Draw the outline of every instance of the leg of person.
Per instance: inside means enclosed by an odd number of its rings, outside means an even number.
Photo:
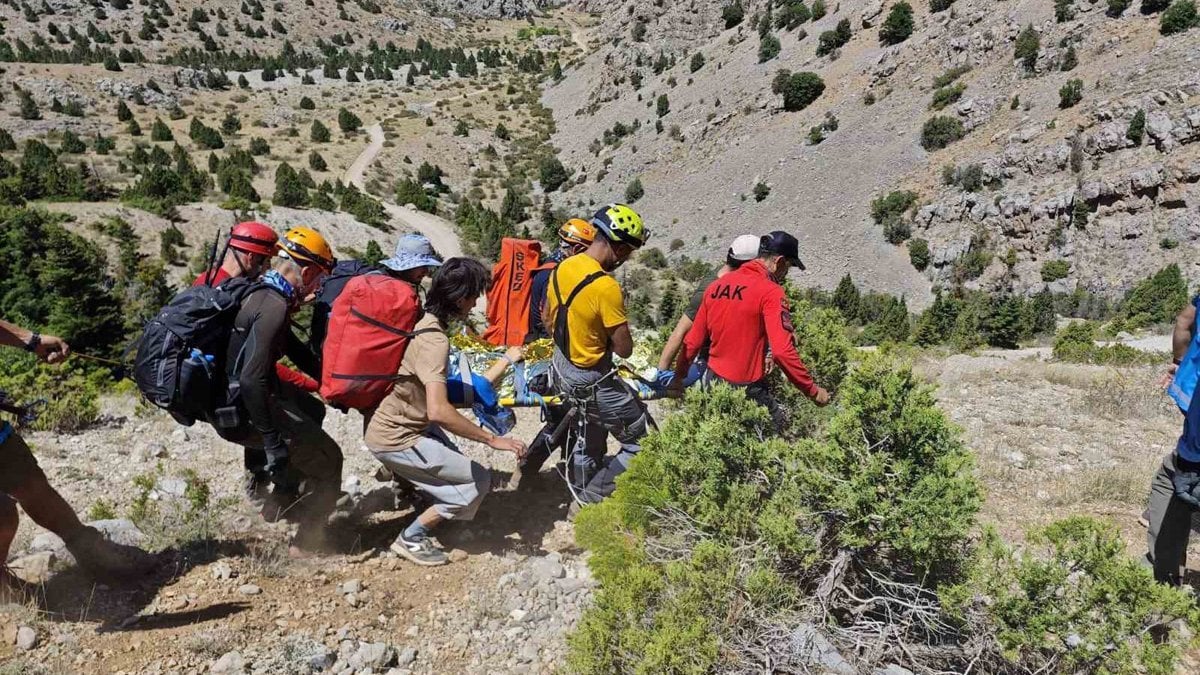
[[[80,566],[97,576],[108,578],[134,577],[144,574],[154,566],[154,559],[136,547],[119,545],[109,541],[96,529],[81,523],[74,511],[61,495],[51,486],[25,442],[6,424],[4,428],[8,435],[0,445],[0,491],[15,500],[34,522],[60,537]]]
[[[526,457],[519,463],[522,477],[538,473],[555,448],[554,435],[559,425],[567,416],[568,406],[562,405],[549,405],[545,407],[546,415],[546,421],[534,440],[530,443]]]
[[[640,441],[647,433],[650,420],[648,410],[624,382],[615,378],[608,378],[596,388],[595,408],[598,423],[622,445],[617,455],[591,479],[580,498],[587,503],[597,503],[614,492],[616,478],[627,469],[632,458],[640,451]]]
[[[396,475],[412,483],[418,490],[431,498],[434,504],[417,518],[392,544],[392,550],[420,565],[440,565],[448,561],[444,553],[433,546],[429,539],[429,531],[445,520],[472,520],[491,487],[490,470],[464,456],[438,428],[432,426],[414,447],[398,451],[372,448],[377,458]]]
[[[305,411],[313,407],[313,402],[303,400],[311,396],[285,384],[277,401],[287,420],[284,431],[288,438],[290,465],[306,482],[305,504],[296,543],[302,548],[318,547],[326,520],[333,511],[340,493],[343,456],[337,442],[323,430],[320,423]]]
[[[1185,564],[1192,516],[1191,507],[1175,497],[1172,480],[1175,469],[1175,456],[1172,452],[1166,456],[1152,480],[1149,495],[1147,539],[1148,549],[1146,560],[1153,568],[1155,579],[1161,582],[1177,585],[1181,582],[1180,571]]]
[[[0,605],[24,601],[24,595],[21,582],[10,572],[6,565],[11,545],[15,537],[19,522],[19,518],[15,501],[6,494],[0,493]]]

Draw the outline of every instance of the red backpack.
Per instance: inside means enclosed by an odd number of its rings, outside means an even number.
[[[504,238],[502,244],[499,260],[492,271],[492,282],[487,295],[487,327],[482,336],[488,343],[499,346],[518,346],[524,344],[530,329],[532,278],[535,271],[553,268],[554,264],[539,266],[541,254],[541,243],[537,241]]]
[[[354,276],[345,286],[333,305],[322,353],[322,376],[319,394],[334,407],[368,410],[382,402],[392,388],[409,342],[417,334],[436,330],[412,331],[422,315],[419,298],[415,287],[404,281],[385,275]]]

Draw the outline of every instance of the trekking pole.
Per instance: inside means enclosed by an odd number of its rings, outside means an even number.
[[[80,352],[74,351],[69,356],[77,357],[94,362],[121,368],[125,368],[127,364],[114,360],[95,356]]]

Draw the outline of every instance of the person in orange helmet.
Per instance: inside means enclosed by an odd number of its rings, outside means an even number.
[[[331,514],[339,496],[343,457],[339,446],[322,428],[324,403],[294,385],[279,380],[274,364],[298,345],[289,343],[289,317],[316,288],[336,263],[331,247],[320,234],[308,227],[295,227],[279,241],[277,262],[262,278],[262,287],[247,294],[236,317],[226,357],[229,391],[225,407],[218,410],[214,424],[222,438],[243,446],[256,461],[248,462],[249,479],[256,494],[270,489],[277,501],[292,502],[300,497],[300,485],[304,483],[305,503],[299,509],[300,529],[292,545],[294,553],[319,547],[326,518]]]

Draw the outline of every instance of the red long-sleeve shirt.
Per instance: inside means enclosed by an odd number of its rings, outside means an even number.
[[[282,382],[290,384],[308,393],[314,393],[318,391],[319,385],[316,380],[301,372],[288,367],[280,363],[275,363],[277,378]],[[221,268],[217,268],[212,274],[211,284],[215,286],[230,278],[230,274]],[[192,286],[198,286],[209,283],[209,273],[201,273],[194,281]]]
[[[791,315],[783,287],[774,281],[763,264],[758,261],[752,261],[709,284],[692,326],[685,338],[680,357],[680,370],[685,372],[706,341],[710,344],[707,367],[722,379],[735,384],[745,385],[757,382],[765,376],[765,360],[768,346],[775,362],[792,384],[809,397],[815,396],[818,389],[795,347]]]

